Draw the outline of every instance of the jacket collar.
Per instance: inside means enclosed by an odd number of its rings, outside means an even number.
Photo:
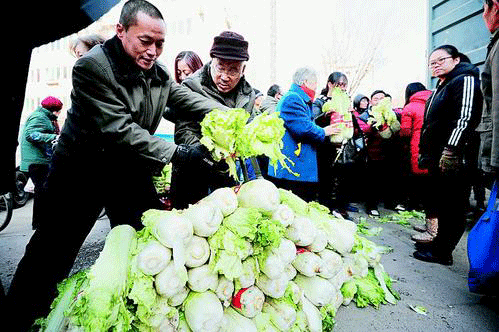
[[[211,61],[205,64],[199,74],[201,80],[201,84],[206,87],[210,87],[210,89],[217,92],[217,94],[220,94],[211,76]],[[249,83],[245,80],[245,76],[243,75],[240,80],[236,86],[233,90],[233,92],[239,91],[246,95],[250,95],[253,90]]]
[[[479,69],[474,65],[470,63],[467,63],[459,62],[452,71],[447,74],[446,79],[442,82],[439,81],[437,88],[441,87],[445,85],[453,79],[458,76],[463,75],[470,75],[479,78]]]
[[[143,77],[149,77],[154,82],[160,82],[168,79],[168,75],[165,70],[155,63],[150,70],[145,71],[136,65],[128,54],[124,50],[121,40],[116,36],[104,42],[103,47],[102,47],[111,65],[114,74],[118,82],[129,84],[136,82]]]
[[[54,114],[54,113],[49,110],[42,107],[39,107],[38,110],[39,111],[43,113],[51,120],[55,120],[57,119],[57,115]]]
[[[487,55],[489,54],[491,50],[498,40],[499,38],[499,29],[498,29],[492,34],[490,42],[487,48]]]
[[[290,88],[290,91],[297,93],[305,102],[306,103],[311,103],[312,101],[312,100],[308,94],[298,85],[294,83],[293,82]]]

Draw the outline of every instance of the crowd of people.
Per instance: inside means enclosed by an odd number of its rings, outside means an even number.
[[[43,101],[36,117],[46,116],[46,136],[36,136],[28,125],[24,132],[23,145],[45,146],[57,139],[49,158],[35,158],[45,166],[25,166],[33,177],[42,168],[46,180],[35,188],[44,195],[33,214],[36,230],[17,269],[8,294],[9,310],[23,314],[15,330],[25,331],[35,318],[46,315],[58,282],[67,276],[81,246],[104,207],[112,225],[129,224],[140,230],[142,212],[152,208],[161,208],[152,179],[168,162],[173,165],[170,197],[174,208],[182,209],[204,197],[216,188],[237,185],[222,162],[215,162],[201,142],[201,119],[213,109],[242,108],[250,114],[249,120],[263,112],[278,112],[285,126],[282,151],[291,161],[291,169],[269,164],[264,156],[248,162],[255,176],[262,176],[308,201],[317,201],[345,218],[358,208],[350,203],[361,202],[370,216],[378,217],[380,205],[388,209],[424,209],[428,221],[413,238],[417,247],[413,257],[425,261],[452,265],[452,252],[464,231],[471,187],[480,207],[484,204],[486,179],[497,178],[499,166],[497,71],[498,5],[497,0],[485,1],[484,20],[494,35],[481,78],[478,69],[452,45],[443,45],[433,50],[428,59],[430,71],[438,82],[433,92],[417,81],[407,85],[404,108],[389,108],[390,123],[380,123],[375,114],[379,105],[389,105],[390,94],[377,89],[368,96],[360,94],[354,97],[344,121],[352,130],[351,137],[337,144],[330,138],[342,132],[336,122],[335,109],[322,110],[338,89],[347,92],[349,78],[342,72],[333,72],[317,96],[318,74],[312,67],[296,68],[287,90],[275,84],[269,87],[265,95],[249,83],[244,76],[250,58],[249,43],[241,34],[227,30],[214,37],[209,62],[205,63],[192,51],[181,52],[175,59],[173,75],[157,60],[163,51],[166,30],[163,16],[157,8],[145,0],[130,0],[124,4],[114,38],[107,40],[94,39],[74,45],[73,52],[78,59],[73,70],[73,90],[66,120],[61,130],[50,126],[63,104],[51,97]],[[174,143],[153,135],[163,117],[175,124]],[[58,214],[53,214],[48,202],[58,201]],[[33,282],[33,271],[37,271],[37,282]],[[480,144],[480,156],[475,153]],[[352,151],[347,161],[346,151]]]

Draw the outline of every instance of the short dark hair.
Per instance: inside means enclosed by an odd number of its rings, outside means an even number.
[[[268,89],[267,94],[268,96],[275,97],[277,93],[279,93],[281,90],[280,86],[276,84],[274,84]]]
[[[485,0],[484,3],[486,3],[489,7],[493,5],[493,0]]]
[[[382,93],[386,98],[387,94],[387,93],[382,90],[375,90],[371,95],[371,100],[373,96],[377,94]]]
[[[119,22],[126,30],[137,23],[137,15],[139,11],[153,18],[159,19],[163,20],[163,17],[159,9],[149,2],[144,0],[129,0],[124,4],[120,15]]]

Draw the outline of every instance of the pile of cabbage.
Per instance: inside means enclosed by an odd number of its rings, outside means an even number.
[[[332,331],[337,308],[353,301],[360,307],[396,302],[397,295],[392,288],[391,281],[380,263],[382,250],[371,241],[357,234],[357,224],[333,215],[324,207],[316,203],[307,203],[289,191],[279,189],[266,179],[256,179],[235,188],[221,188],[185,210],[147,210],[143,216],[144,229],[137,231],[126,225],[115,226],[107,236],[104,248],[96,262],[89,270],[80,272],[65,280],[59,286],[59,296],[53,301],[51,314],[38,321],[42,331],[313,331]]]
[[[400,130],[400,123],[397,118],[396,114],[393,110],[392,105],[390,98],[383,98],[377,105],[373,106],[370,112],[370,117],[368,121],[369,124],[375,126],[379,131],[381,137],[386,138],[390,138],[392,134]]]
[[[240,158],[244,159],[259,156],[267,156],[270,162],[274,167],[278,163],[285,168],[292,172],[287,163],[289,160],[281,151],[283,146],[282,139],[285,133],[284,122],[279,116],[278,111],[271,114],[267,112],[262,113],[256,116],[249,123],[250,114],[243,109],[230,109],[226,111],[214,109],[205,116],[201,123],[201,129],[202,137],[200,141],[211,152],[212,156],[215,161],[225,161],[229,168],[229,174],[237,180],[236,161]]]
[[[340,133],[331,135],[330,140],[334,143],[341,143],[351,138],[352,138],[354,132],[351,109],[351,102],[347,93],[338,87],[336,87],[331,90],[330,97],[331,99],[324,103],[322,110],[323,113],[331,112],[331,119],[330,123],[342,131]]]

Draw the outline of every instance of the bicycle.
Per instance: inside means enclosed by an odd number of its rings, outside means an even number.
[[[7,194],[0,195],[0,231],[1,231],[7,227],[7,226],[11,220],[13,211],[13,198],[11,193],[5,193]]]

